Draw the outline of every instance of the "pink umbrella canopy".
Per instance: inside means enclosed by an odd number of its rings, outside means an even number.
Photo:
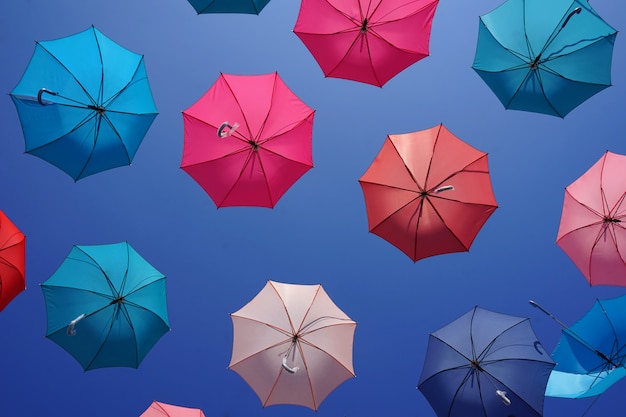
[[[574,182],[566,187],[560,224],[556,242],[580,270],[591,285],[611,285],[626,286],[626,229],[624,221],[626,220],[626,205],[624,201],[626,194],[626,156],[607,151],[593,166]]]
[[[251,387],[259,397],[263,406],[282,404],[300,405],[317,410],[321,402],[338,386],[346,380],[355,376],[352,359],[353,340],[356,323],[337,307],[320,285],[306,285],[288,284],[268,281],[264,288],[245,306],[231,315],[234,331],[233,350],[229,368],[239,374]]]
[[[429,55],[429,43],[433,17],[439,0],[302,0],[294,32],[302,41],[318,63],[325,76],[357,81],[381,87],[396,75],[411,65]]]
[[[139,417],[206,417],[202,410],[194,408],[190,408],[178,406],[156,401],[154,401],[147,410],[142,413]]]
[[[276,73],[253,76],[221,74],[214,85],[195,103],[183,112],[184,128],[184,147],[181,168],[186,172],[203,188],[218,207],[237,206],[255,206],[272,208],[290,187],[313,166],[312,157],[312,131],[314,112],[293,93]]]

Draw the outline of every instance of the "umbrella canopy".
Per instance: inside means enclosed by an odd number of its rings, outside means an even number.
[[[26,288],[25,275],[25,252],[26,244],[24,235],[11,221],[0,209],[0,312],[21,292]]]
[[[557,364],[550,376],[546,390],[546,396],[570,398],[580,398],[600,395],[613,384],[626,375],[626,295],[621,297],[605,300],[597,300],[591,309],[578,321],[570,327],[563,326],[560,341],[551,356]]]
[[[189,2],[194,8],[198,14],[217,13],[259,14],[262,9],[268,4],[270,0],[188,0]]]
[[[206,417],[202,410],[194,408],[190,408],[178,406],[156,401],[154,401],[147,410],[142,413],[139,417]]]
[[[41,285],[46,304],[47,320],[46,337],[61,346],[77,360],[85,370],[107,367],[128,367],[137,368],[148,352],[169,328],[165,288],[165,277],[140,256],[127,242],[113,244],[90,246],[75,246],[56,272]]]
[[[221,74],[215,84],[195,103],[183,112],[184,128],[184,148],[181,166],[209,195],[218,208],[230,206],[246,206],[273,207],[288,189],[313,166],[312,157],[312,132],[314,111],[301,101],[286,85],[277,73],[249,76]]]
[[[586,0],[508,0],[493,11],[480,17],[478,41],[473,68],[493,91],[505,108],[546,114],[563,117],[590,97],[611,85],[611,62],[616,30],[602,20]]]
[[[593,166],[574,182],[566,187],[560,223],[556,241],[558,245],[576,265],[591,285],[617,285],[626,286],[626,228],[623,222],[626,218],[626,205],[624,201],[626,194],[626,156],[613,153],[607,151]]]
[[[432,22],[439,0],[302,0],[294,32],[301,40],[313,56],[327,77],[353,80],[381,87],[396,75],[411,65],[429,55],[429,44]]]
[[[424,258],[445,253],[468,251],[478,232],[497,207],[490,180],[487,154],[475,149],[455,136],[442,125],[421,131],[388,136],[379,153],[359,181],[364,195],[370,231],[397,247],[414,261]]]
[[[10,95],[16,107],[24,133],[26,152],[45,160],[64,171],[75,180],[116,167],[130,165],[146,133],[157,114],[146,73],[143,56],[130,51],[112,41],[92,26],[84,31],[65,38],[37,43],[34,54],[22,78]]]
[[[531,327],[529,319],[497,313],[479,307],[475,307],[464,315],[430,335],[424,364],[418,387],[439,417],[455,417],[482,416],[486,417],[513,416],[518,417],[541,416],[543,412],[544,392],[550,372],[555,365],[540,343]]]
[[[341,383],[354,376],[352,357],[353,340],[356,323],[337,307],[320,285],[297,285],[268,281],[265,287],[245,306],[231,315],[234,329],[233,350],[229,368],[239,374],[252,388],[261,400],[263,407],[278,404],[300,405],[317,410],[321,402]]]

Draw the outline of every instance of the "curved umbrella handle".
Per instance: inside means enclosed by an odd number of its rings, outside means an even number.
[[[76,333],[75,328],[76,324],[86,316],[85,314],[81,314],[73,320],[70,323],[67,328],[67,335],[70,336],[74,336]]]
[[[223,138],[230,136],[234,133],[239,126],[239,124],[235,122],[233,125],[230,125],[228,121],[224,121],[220,126],[217,131],[217,133],[218,137]],[[227,129],[229,130],[224,130]]]
[[[442,186],[434,190],[435,193],[439,193],[445,191],[454,190],[454,186],[450,185],[445,185],[447,186]]]
[[[287,365],[287,358],[285,355],[282,360],[282,366],[287,372],[291,374],[295,374],[299,369],[297,366],[292,368]]]
[[[47,93],[55,96],[58,95],[58,92],[56,92],[49,90],[45,88],[41,88],[38,92],[37,97],[37,101],[42,105],[46,105],[46,104],[42,99],[42,95],[43,93]]]
[[[504,404],[508,406],[511,405],[511,401],[510,400],[506,395],[507,394],[506,391],[498,390],[496,390],[496,393],[500,398]]]

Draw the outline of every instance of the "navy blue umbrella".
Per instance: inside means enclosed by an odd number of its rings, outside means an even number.
[[[494,312],[474,306],[470,311],[446,326],[430,334],[425,362],[418,387],[439,417],[508,416],[522,417],[527,416],[539,416],[543,414],[544,393],[550,373],[555,364],[537,339],[528,319]]]

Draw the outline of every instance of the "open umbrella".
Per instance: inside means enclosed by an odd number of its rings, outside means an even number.
[[[218,207],[237,206],[273,207],[288,189],[313,166],[312,157],[312,131],[314,112],[293,93],[276,73],[250,76],[221,74],[215,84],[195,103],[183,112],[184,126],[184,147],[181,168],[200,184]]]
[[[626,286],[626,228],[623,222],[626,218],[626,206],[624,202],[626,195],[626,156],[613,153],[607,151],[593,166],[574,182],[566,187],[560,223],[556,241],[558,245],[569,257],[584,275],[591,285],[617,285]]]
[[[557,364],[550,376],[546,390],[546,395],[551,397],[580,398],[600,395],[613,384],[626,375],[626,295],[606,300],[597,299],[593,306],[583,317],[570,327],[566,326],[549,312],[534,301],[529,301],[532,305],[538,308],[557,322],[562,328],[561,337],[557,346],[551,355]]]
[[[10,94],[16,107],[24,133],[26,152],[45,160],[61,169],[75,180],[109,169],[130,164],[157,113],[147,78],[143,56],[130,51],[114,42],[92,26],[84,31],[65,38],[37,43],[34,54],[21,80]]]
[[[46,337],[61,346],[77,360],[85,370],[107,367],[128,367],[137,368],[151,348],[169,329],[164,276],[139,255],[127,242],[113,244],[90,246],[75,246],[56,272],[41,285],[46,304],[47,320]]]
[[[270,0],[188,0],[189,2],[194,8],[198,14],[217,13],[230,13],[253,14],[259,14],[262,9],[268,4]]]
[[[616,30],[603,21],[586,0],[508,0],[491,12],[480,17],[478,41],[473,68],[493,91],[505,108],[546,114],[563,117],[576,107],[595,94],[611,85],[611,62]]]
[[[294,31],[311,53],[326,76],[357,81],[381,87],[396,75],[411,65],[429,55],[429,44],[432,21],[439,0],[302,0],[300,9]]]
[[[478,232],[497,207],[490,180],[487,154],[472,147],[455,136],[442,125],[421,131],[388,136],[379,153],[359,181],[364,195],[370,231],[397,247],[414,261],[439,254],[468,251]]]
[[[149,408],[144,411],[139,417],[205,417],[205,415],[201,409],[177,406],[157,401],[153,401]]]
[[[231,315],[234,331],[233,350],[229,368],[239,374],[251,387],[259,397],[264,407],[276,404],[287,404],[300,405],[317,410],[321,402],[341,383],[354,376],[352,357],[353,340],[356,323],[338,308],[320,285],[297,285],[268,281],[264,288],[245,306]]]
[[[0,209],[0,312],[19,294],[26,288],[25,276],[25,236]]]
[[[439,417],[457,417],[477,416],[492,417],[511,416],[520,417],[539,416],[543,415],[544,392],[550,372],[555,364],[543,348],[532,329],[529,319],[493,312],[477,306],[454,321],[430,335],[424,364],[418,387]]]

